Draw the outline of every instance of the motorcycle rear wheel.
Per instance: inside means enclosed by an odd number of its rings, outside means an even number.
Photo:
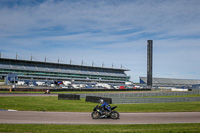
[[[118,112],[116,111],[112,111],[110,116],[111,116],[112,119],[119,119],[119,115],[120,116]]]
[[[99,113],[94,111],[93,113],[92,111],[91,117],[94,119],[99,119],[100,118],[100,114]]]

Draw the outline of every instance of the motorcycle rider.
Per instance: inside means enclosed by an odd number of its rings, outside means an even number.
[[[102,109],[101,112],[104,116],[106,114],[103,112],[108,112],[107,116],[108,115],[110,115],[111,110],[111,106],[107,103],[103,101],[105,100],[101,99],[99,100],[101,101],[99,101],[101,105]]]

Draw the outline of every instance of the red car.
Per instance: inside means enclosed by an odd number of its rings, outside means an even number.
[[[119,89],[127,89],[126,86],[120,86]]]

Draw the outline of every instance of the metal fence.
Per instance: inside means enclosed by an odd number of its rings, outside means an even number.
[[[85,98],[87,96],[97,96],[102,97],[117,98],[128,98],[143,97],[159,96],[172,96],[185,95],[189,95],[200,94],[200,91],[191,91],[187,92],[147,92],[143,93],[145,92],[141,92],[125,93],[99,93],[101,94],[97,93],[85,94],[80,94],[81,99],[82,98]]]
[[[160,98],[144,98],[146,97],[163,96],[172,96],[189,95],[200,94],[200,93],[199,89],[198,91],[180,92],[147,92],[143,93],[139,92],[129,93],[104,93],[98,94],[100,93],[86,94],[80,94],[81,99],[82,98],[85,98],[87,96],[94,96],[103,97],[112,98],[112,103],[116,104],[133,103],[156,103],[173,102],[187,102],[196,101],[200,101],[200,97],[178,97]]]
[[[115,104],[121,104],[136,103],[160,103],[175,102],[189,102],[196,101],[200,101],[200,97],[173,97],[169,98],[112,98],[112,103]]]

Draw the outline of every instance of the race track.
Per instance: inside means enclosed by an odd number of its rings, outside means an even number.
[[[178,112],[158,113],[120,113],[120,119],[115,120],[111,119],[99,119],[93,120],[91,117],[91,113],[87,112],[47,112],[27,111],[0,111],[0,123],[19,124],[154,124],[175,123],[200,123],[200,112]]]
[[[93,120],[91,117],[91,112],[50,112],[28,111],[10,111],[0,110],[0,125],[1,123],[14,124],[155,124],[176,123],[200,123],[200,112],[168,112],[160,113],[156,112],[152,113],[120,113],[120,119],[115,120],[111,119],[101,119]],[[48,95],[42,94],[0,94],[0,97],[9,96],[56,96],[59,94],[52,94]]]

